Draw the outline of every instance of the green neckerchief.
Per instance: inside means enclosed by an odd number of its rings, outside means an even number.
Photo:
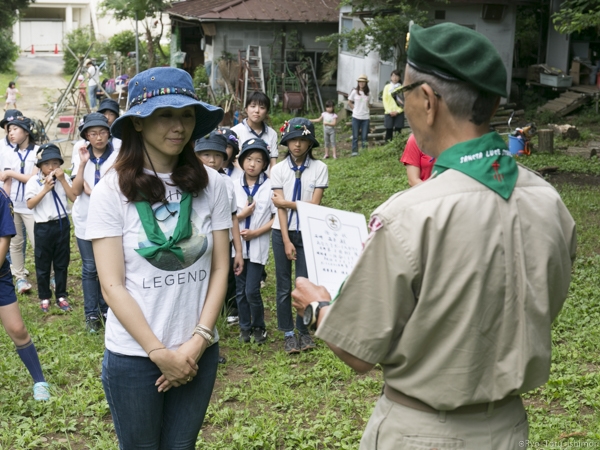
[[[191,214],[192,196],[189,192],[183,192],[180,204],[180,209],[176,227],[172,236],[167,239],[158,224],[151,206],[147,201],[134,202],[145,232],[149,241],[156,245],[149,247],[135,249],[140,255],[147,259],[155,258],[160,251],[171,251],[180,261],[184,262],[184,257],[182,249],[177,245],[180,241],[191,237],[192,233],[192,228],[190,218]]]
[[[496,132],[490,132],[478,138],[459,143],[442,152],[435,163],[434,172],[440,174],[449,169],[457,170],[471,177],[497,193],[506,200],[510,198],[518,177],[518,168],[505,142]]]

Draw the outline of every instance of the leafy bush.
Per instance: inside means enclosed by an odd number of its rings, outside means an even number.
[[[73,53],[75,53],[79,58],[83,58],[86,52],[93,41],[93,35],[90,27],[83,27],[74,30],[66,35],[64,42],[64,45],[69,47]],[[65,74],[73,74],[77,69],[79,62],[65,46],[65,51],[63,56],[64,66],[63,70]],[[98,56],[93,49],[89,57],[94,57]]]
[[[18,46],[12,42],[12,36],[11,38],[12,30],[10,29],[6,29],[4,30],[0,30],[0,72],[7,72],[12,70],[14,63],[18,56],[19,50]]]
[[[120,33],[116,34],[109,39],[108,46],[111,52],[119,51],[123,56],[127,56],[127,52],[134,52],[136,47],[135,42],[135,34],[132,30],[127,30]]]

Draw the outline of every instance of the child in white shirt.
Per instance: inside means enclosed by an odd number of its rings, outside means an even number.
[[[45,144],[38,149],[37,154],[38,160],[36,164],[40,171],[27,182],[25,189],[25,198],[27,202],[27,207],[32,210],[35,222],[34,233],[36,244],[35,259],[36,273],[41,310],[45,313],[49,312],[51,298],[50,281],[51,269],[53,265],[56,283],[55,293],[57,306],[64,311],[72,311],[67,299],[67,275],[70,258],[70,223],[67,211],[67,199],[74,201],[75,197],[71,184],[70,178],[66,176],[60,167],[64,162],[61,156],[59,148],[54,144]]]
[[[315,123],[323,121],[323,127],[325,146],[325,152],[324,159],[329,158],[329,150],[331,147],[333,159],[337,159],[336,148],[336,139],[335,128],[338,116],[334,112],[335,105],[332,100],[328,100],[325,105],[326,109],[318,119],[311,119],[311,122]]]
[[[315,345],[301,316],[296,315],[296,327],[300,333],[297,339],[295,333],[291,302],[292,281],[299,277],[308,277],[305,255],[296,207],[296,201],[306,201],[315,204],[320,204],[324,191],[328,186],[328,169],[326,164],[313,158],[312,149],[319,146],[314,134],[314,125],[306,118],[293,118],[282,127],[282,136],[280,144],[289,147],[286,159],[276,165],[271,172],[271,183],[273,191],[273,202],[278,209],[273,225],[272,242],[277,284],[277,309],[278,329],[284,332],[284,351],[289,354],[311,349]],[[292,278],[292,261],[295,261],[295,277]]]
[[[266,342],[267,336],[266,327],[264,319],[264,306],[260,290],[263,271],[268,259],[270,235],[276,209],[271,199],[271,183],[265,174],[269,164],[270,155],[267,143],[261,139],[257,138],[244,142],[238,161],[245,173],[235,184],[237,203],[237,215],[243,241],[244,270],[236,278],[236,298],[238,306],[240,333],[240,341],[249,342],[252,336],[256,344],[260,345]]]

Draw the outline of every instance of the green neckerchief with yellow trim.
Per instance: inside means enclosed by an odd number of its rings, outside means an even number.
[[[155,245],[134,250],[146,259],[156,258],[161,251],[171,251],[180,261],[184,262],[184,257],[182,249],[177,245],[180,241],[191,237],[192,233],[191,217],[192,203],[192,195],[187,192],[183,192],[180,206],[179,215],[175,229],[172,236],[167,239],[165,235],[158,224],[151,206],[147,201],[139,201],[134,203],[148,239]]]
[[[506,200],[509,199],[516,184],[518,176],[518,167],[503,139],[495,132],[490,132],[478,138],[459,143],[441,153],[434,166],[434,172],[440,174],[449,169],[457,170],[474,179],[497,193]]]

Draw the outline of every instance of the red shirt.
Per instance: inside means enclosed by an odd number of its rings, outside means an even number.
[[[423,153],[419,148],[412,133],[408,140],[405,148],[400,160],[405,165],[412,165],[421,169],[420,178],[423,181],[427,180],[430,176],[436,159]]]

